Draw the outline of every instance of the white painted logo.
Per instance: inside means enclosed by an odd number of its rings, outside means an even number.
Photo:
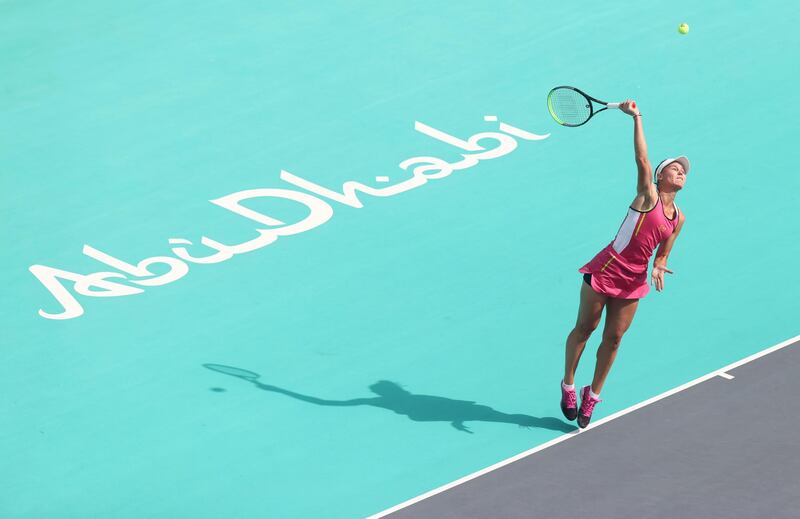
[[[280,238],[308,231],[326,223],[334,215],[334,209],[325,199],[355,208],[363,208],[359,193],[377,197],[390,197],[420,187],[429,181],[445,178],[454,172],[473,167],[481,161],[498,158],[515,150],[518,145],[517,139],[536,141],[546,139],[550,134],[538,135],[500,122],[499,131],[477,133],[465,141],[415,120],[415,130],[443,142],[470,153],[460,153],[462,159],[456,162],[448,162],[437,157],[419,156],[406,159],[398,165],[405,171],[411,169],[412,177],[400,183],[381,188],[373,187],[354,181],[347,181],[342,185],[341,192],[332,190],[283,170],[280,175],[281,180],[308,192],[287,189],[259,188],[236,192],[210,201],[212,203],[264,226],[256,228],[258,236],[243,243],[227,244],[205,236],[200,237],[200,243],[214,252],[209,255],[200,257],[192,256],[184,245],[192,245],[191,241],[181,238],[169,238],[173,256],[156,256],[145,259],[134,265],[85,244],[82,253],[115,270],[80,274],[43,265],[32,265],[29,269],[64,309],[59,313],[49,313],[39,309],[39,315],[48,319],[63,320],[82,316],[85,311],[73,293],[91,297],[117,297],[142,293],[145,287],[159,286],[174,282],[188,274],[190,264],[213,264],[229,260],[237,255],[254,251],[272,244]],[[257,198],[276,198],[290,200],[305,206],[311,212],[304,220],[290,224],[242,206],[241,202]],[[166,265],[169,269],[165,274],[156,275],[148,269],[157,264]],[[486,140],[497,141],[496,147],[488,149],[479,143]],[[375,182],[388,183],[388,176],[377,176]],[[485,121],[497,121],[496,116],[485,116]],[[72,282],[72,292],[65,287],[65,281]],[[123,284],[118,281],[127,281],[133,285]]]

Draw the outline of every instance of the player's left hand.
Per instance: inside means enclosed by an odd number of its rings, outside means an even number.
[[[657,291],[663,291],[664,287],[664,273],[674,274],[674,272],[670,270],[665,267],[659,266],[654,266],[651,275],[651,285],[655,285]]]

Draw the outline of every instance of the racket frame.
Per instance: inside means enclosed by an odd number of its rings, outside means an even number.
[[[573,127],[578,127],[584,125],[596,114],[609,108],[619,108],[621,103],[609,103],[595,98],[589,95],[578,88],[566,85],[563,85],[552,88],[548,94],[547,98],[548,104],[548,110],[553,118],[562,126]],[[579,124],[573,124],[562,122],[556,117],[553,111],[551,101],[551,94],[557,89],[568,89],[576,91],[589,101],[589,108],[590,112],[586,120]],[[604,106],[602,108],[595,111],[593,102]]]

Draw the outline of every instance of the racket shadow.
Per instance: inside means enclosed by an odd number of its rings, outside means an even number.
[[[388,410],[418,422],[447,422],[456,430],[472,434],[465,422],[507,423],[527,428],[538,428],[566,432],[575,431],[577,427],[555,417],[537,417],[524,414],[505,413],[473,401],[460,400],[437,396],[411,393],[395,382],[385,380],[381,380],[369,386],[370,391],[378,396],[343,400],[326,399],[304,394],[259,381],[260,375],[254,372],[235,367],[216,364],[202,364],[205,368],[250,382],[258,389],[284,395],[307,403],[324,406],[349,407],[366,405]]]

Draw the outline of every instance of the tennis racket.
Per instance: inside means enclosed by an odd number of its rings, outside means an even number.
[[[554,87],[549,93],[547,98],[548,110],[555,121],[564,126],[571,127],[581,126],[590,120],[596,114],[609,108],[619,108],[621,103],[607,103],[592,97],[577,88],[568,86]],[[595,110],[595,104],[599,104],[603,107]],[[630,106],[635,109],[635,103]]]

